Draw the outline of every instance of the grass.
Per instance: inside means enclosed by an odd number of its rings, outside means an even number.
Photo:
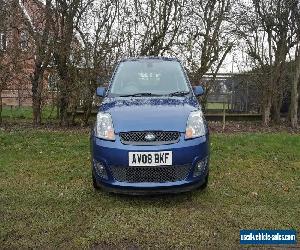
[[[33,112],[32,107],[23,107],[3,106],[3,109],[1,114],[3,119],[8,119],[6,118],[13,119],[19,119],[32,120],[33,116]],[[56,107],[46,106],[42,108],[42,119],[55,119],[56,117]]]
[[[91,185],[88,134],[83,133],[27,130],[11,132],[0,131],[0,240],[1,248],[71,248],[108,247],[131,248],[135,247],[168,248],[239,248],[239,229],[292,229],[300,230],[300,136],[285,133],[269,134],[259,134],[213,135],[211,139],[211,171],[209,187],[205,192],[197,191],[184,194],[147,197],[132,197],[108,194],[104,192],[95,192]]]
[[[210,110],[222,110],[224,109],[223,104],[224,103],[212,103],[208,102],[207,105],[206,109],[209,111]],[[228,108],[228,104],[226,102],[225,104],[225,110],[229,109]],[[230,108],[230,105],[229,106]]]

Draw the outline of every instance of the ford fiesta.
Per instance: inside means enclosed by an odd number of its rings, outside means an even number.
[[[107,89],[102,87],[97,88],[97,95],[104,98],[97,115],[96,123],[91,135],[92,173],[93,186],[97,189],[102,188],[112,192],[136,194],[181,192],[199,188],[205,188],[208,182],[209,168],[209,135],[207,125],[196,97],[203,94],[203,88],[199,86],[192,88],[185,71],[177,59],[169,58],[154,58],[138,58],[122,60],[117,66]]]

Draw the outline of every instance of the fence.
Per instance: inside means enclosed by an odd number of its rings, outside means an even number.
[[[249,75],[233,74],[226,73],[224,74],[218,74],[215,78],[210,74],[204,75],[203,79],[203,83],[207,88],[207,100],[206,111],[209,113],[216,113],[225,111],[226,113],[233,114],[260,114],[260,101],[258,88],[254,82],[249,78]]]

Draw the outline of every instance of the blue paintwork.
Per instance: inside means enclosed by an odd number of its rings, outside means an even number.
[[[118,134],[115,141],[108,141],[102,140],[94,136],[92,131],[91,139],[92,151],[92,158],[100,162],[105,166],[108,173],[108,180],[102,179],[98,177],[98,181],[103,185],[108,187],[134,189],[136,190],[141,189],[149,189],[163,187],[180,187],[192,185],[196,183],[203,182],[208,170],[208,166],[206,167],[206,171],[198,177],[194,178],[193,175],[193,170],[197,162],[203,159],[209,155],[209,139],[208,134],[202,137],[189,140],[184,140],[184,133],[181,133],[180,140],[178,143],[168,145],[146,146],[125,145],[121,143]],[[187,179],[183,181],[164,183],[127,183],[115,181],[112,176],[108,166],[112,165],[117,166],[128,166],[128,152],[131,151],[137,152],[162,151],[172,151],[174,165],[178,165],[191,164],[192,167],[189,175]]]
[[[106,112],[111,114],[116,136],[115,141],[107,141],[96,137],[93,130],[91,136],[91,149],[92,159],[102,163],[108,174],[108,179],[103,179],[95,173],[94,166],[93,169],[97,182],[103,186],[121,191],[126,190],[160,190],[166,188],[171,188],[176,190],[193,185],[203,183],[208,172],[208,163],[203,173],[197,177],[193,177],[194,168],[198,161],[210,156],[209,155],[209,136],[208,129],[206,135],[201,137],[187,140],[184,138],[187,119],[191,111],[202,109],[196,98],[197,93],[201,92],[201,88],[197,88],[188,95],[180,97],[168,97],[164,96],[154,97],[109,97],[109,88],[98,111]],[[173,151],[173,164],[178,165],[191,164],[191,170],[188,176],[185,180],[181,181],[162,183],[128,183],[115,181],[109,169],[111,165],[123,167],[128,166],[128,153],[131,151]],[[134,131],[148,131],[150,130],[173,131],[180,131],[180,139],[177,143],[166,145],[149,145],[143,146],[122,144],[119,137],[119,132]],[[97,88],[97,94],[106,92]],[[202,87],[202,93],[204,92]]]
[[[117,97],[105,98],[99,110],[101,111],[110,113],[113,119],[114,127],[116,133],[122,132],[133,131],[158,130],[173,131],[185,132],[186,124],[190,112],[200,108],[198,103],[194,96],[190,95],[185,97],[129,97],[126,98],[122,97]]]

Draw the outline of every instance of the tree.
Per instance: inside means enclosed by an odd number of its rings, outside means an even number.
[[[299,100],[300,80],[300,46],[298,45],[296,50],[295,51],[295,71],[294,76],[292,81],[291,96],[290,116],[290,119],[291,125],[294,129],[295,128],[298,126],[298,110]]]
[[[113,67],[119,58],[120,54],[119,48],[121,44],[119,31],[115,28],[116,26],[119,10],[119,1],[107,1],[109,0],[95,4],[88,9],[80,23],[80,26],[77,31],[79,32],[82,42],[82,48],[84,73],[82,71],[81,91],[80,96],[84,113],[83,118],[83,124],[86,125],[90,117],[93,105],[95,93],[100,80],[102,85],[109,80],[107,78],[112,72]]]
[[[0,0],[0,19],[4,21],[0,21],[0,125],[2,121],[2,115],[1,117],[2,109],[2,94],[3,90],[7,89],[12,83],[16,86],[18,86],[18,80],[24,76],[21,66],[24,58],[20,57],[20,51],[19,44],[12,41],[8,41],[8,37],[15,32],[16,28],[13,24],[20,18],[18,15],[14,15],[14,20],[11,19],[13,13],[15,13],[18,7],[17,2],[11,1]]]
[[[48,68],[51,57],[53,50],[53,25],[54,25],[53,21],[52,0],[46,0],[45,5],[40,3],[36,3],[37,5],[34,13],[35,17],[34,21],[29,20],[25,16],[23,17],[26,23],[29,34],[33,44],[31,53],[35,55],[33,58],[33,73],[31,74],[32,94],[33,120],[34,125],[41,125],[41,111],[42,99],[43,83],[45,72]],[[23,8],[22,3],[20,3]]]
[[[70,97],[72,92],[72,85],[73,85],[75,76],[71,73],[75,71],[74,70],[73,57],[76,52],[73,50],[79,49],[80,45],[78,41],[75,37],[75,31],[78,27],[80,21],[87,8],[93,3],[93,0],[55,0],[54,20],[55,24],[55,37],[54,35],[55,42],[54,55],[57,66],[58,73],[60,78],[60,82],[58,87],[59,91],[59,103],[60,125],[68,125],[68,109],[70,101]]]
[[[134,51],[130,53],[131,55],[148,56],[154,56],[163,55],[167,52],[171,51],[173,45],[178,35],[182,21],[182,10],[184,6],[184,1],[180,0],[152,0],[148,1],[144,0],[135,0],[124,10],[125,14],[129,15],[129,22],[127,23],[128,33],[131,36],[134,44],[133,49]],[[129,47],[132,41],[129,41]]]
[[[261,86],[262,96],[261,100],[263,123],[265,126],[269,125],[271,118],[277,123],[280,119],[280,110],[283,98],[283,94],[286,87],[285,80],[285,68],[287,55],[291,49],[295,44],[295,30],[290,21],[292,13],[296,0],[283,1],[279,0],[269,0],[265,1],[259,0],[253,0],[252,5],[248,6],[244,5],[240,10],[237,16],[237,34],[245,40],[247,47],[247,52],[261,72],[264,77],[263,85]]]
[[[229,23],[231,12],[231,5],[229,0],[194,0],[189,1],[184,11],[184,23],[181,34],[178,39],[178,51],[180,51],[179,56],[183,57],[189,70],[191,80],[194,84],[200,82],[204,74],[211,70],[213,76],[211,81],[205,84],[206,92],[203,101],[204,108],[212,84],[215,80],[216,76],[226,57],[233,47],[233,40],[229,34],[231,32]]]
[[[8,58],[6,52],[7,47],[6,36],[7,33],[9,28],[8,25],[9,25],[7,21],[8,19],[9,10],[8,7],[8,3],[2,0],[0,2],[0,19],[5,21],[0,23],[0,125],[2,121],[2,115],[1,117],[2,109],[2,91],[6,88],[8,80],[8,79],[12,73],[10,67],[11,63],[9,61],[8,63]]]
[[[253,0],[255,9],[264,30],[267,33],[269,48],[270,82],[270,86],[272,89],[271,94],[271,104],[267,107],[270,108],[272,117],[275,122],[279,122],[280,118],[280,112],[283,96],[283,82],[286,59],[288,52],[294,45],[294,34],[295,29],[291,26],[290,20],[296,0],[282,1],[281,0],[271,1]]]
[[[235,13],[234,18],[235,27],[238,40],[240,40],[239,45],[240,46],[246,47],[246,51],[253,63],[252,67],[256,69],[255,71],[258,77],[257,82],[259,86],[261,95],[256,98],[261,102],[262,118],[264,125],[268,125],[270,120],[270,116],[272,89],[270,83],[270,67],[268,53],[272,53],[272,51],[267,49],[271,47],[270,46],[269,40],[266,39],[266,34],[262,26],[257,20],[259,19],[253,5],[245,5],[240,2],[240,6]]]
[[[293,9],[291,21],[291,24],[294,25],[296,32],[296,39],[295,60],[295,71],[294,76],[292,81],[291,94],[290,116],[291,127],[296,128],[298,125],[298,112],[299,112],[298,108],[299,104],[300,82],[300,5],[298,2],[298,6],[296,3]]]

